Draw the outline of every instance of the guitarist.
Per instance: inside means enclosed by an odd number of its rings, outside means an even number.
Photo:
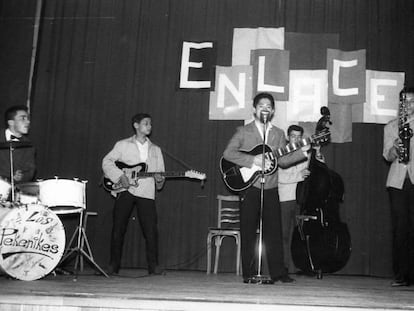
[[[286,145],[285,136],[282,130],[266,121],[270,121],[275,111],[275,105],[273,95],[266,93],[258,93],[253,100],[253,111],[254,121],[244,126],[238,128],[236,132],[230,140],[223,154],[223,158],[240,166],[249,168],[256,166],[262,167],[262,154],[254,155],[243,152],[263,143],[263,134],[266,122],[266,130],[265,141],[268,146],[275,150]],[[265,176],[263,206],[263,240],[265,247],[269,271],[272,282],[280,281],[284,283],[295,281],[287,273],[284,262],[280,205],[278,193],[278,179],[276,171],[272,174]],[[257,283],[255,261],[257,235],[256,234],[260,219],[261,183],[259,178],[252,186],[241,193],[240,223],[242,256],[242,271],[244,283]],[[306,158],[305,154],[309,148],[309,145],[278,159],[278,166],[286,167]],[[271,160],[265,157],[265,172],[272,166]]]
[[[110,264],[108,270],[108,274],[118,274],[120,266],[124,238],[130,216],[134,207],[137,206],[137,213],[146,243],[146,255],[149,274],[161,274],[162,272],[158,265],[158,239],[157,216],[155,201],[155,190],[161,190],[166,179],[160,174],[155,174],[154,177],[148,177],[140,179],[138,186],[130,181],[125,173],[116,164],[117,161],[129,165],[133,165],[139,163],[146,163],[150,172],[164,172],[164,159],[160,148],[149,140],[148,136],[150,135],[152,127],[150,115],[145,113],[138,113],[133,117],[131,122],[135,135],[117,142],[109,153],[103,158],[102,167],[105,176],[115,183],[120,183],[125,190],[117,194],[113,211],[113,224],[111,240],[111,245]]]

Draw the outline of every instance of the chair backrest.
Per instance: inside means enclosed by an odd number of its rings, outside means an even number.
[[[217,227],[221,228],[230,227],[239,227],[240,219],[239,210],[240,212],[240,200],[239,196],[235,195],[217,195],[218,205],[218,210]],[[229,202],[232,204],[225,204]]]

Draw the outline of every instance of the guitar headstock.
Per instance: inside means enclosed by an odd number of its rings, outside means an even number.
[[[197,171],[193,170],[188,170],[190,171],[186,171],[184,175],[186,176],[184,177],[190,178],[202,180],[204,180],[206,179],[206,175],[205,173],[201,173]]]

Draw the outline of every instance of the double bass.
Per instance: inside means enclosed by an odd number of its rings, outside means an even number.
[[[342,177],[337,173],[331,169],[323,162],[316,159],[315,151],[313,148],[309,164],[310,175],[303,181],[297,184],[297,201],[300,207],[300,213],[297,217],[297,225],[294,230],[291,243],[291,248],[292,258],[295,266],[307,274],[317,275],[318,280],[322,278],[323,273],[333,273],[341,269],[346,265],[351,253],[351,239],[347,224],[341,221],[339,213],[339,208],[344,196],[344,185]],[[331,124],[330,117],[330,113],[328,107],[322,107],[321,112],[322,116],[316,126],[316,133],[329,130],[327,124]]]

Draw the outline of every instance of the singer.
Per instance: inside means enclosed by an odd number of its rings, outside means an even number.
[[[279,281],[284,283],[295,281],[288,275],[284,260],[281,221],[281,213],[278,192],[278,178],[277,169],[275,172],[257,180],[251,187],[240,193],[241,199],[240,220],[242,258],[243,283],[258,283],[256,276],[258,271],[256,254],[257,232],[258,225],[262,215],[263,242],[271,280],[272,283]],[[272,162],[261,154],[251,155],[241,151],[248,150],[264,142],[274,150],[286,145],[284,131],[270,123],[275,113],[275,105],[273,95],[266,93],[258,93],[253,100],[253,111],[254,121],[244,126],[238,128],[236,132],[230,140],[223,154],[223,158],[240,166],[249,168],[257,166],[268,169]],[[285,168],[305,159],[309,145],[278,159],[278,166]],[[260,216],[262,182],[264,183],[263,208]]]

